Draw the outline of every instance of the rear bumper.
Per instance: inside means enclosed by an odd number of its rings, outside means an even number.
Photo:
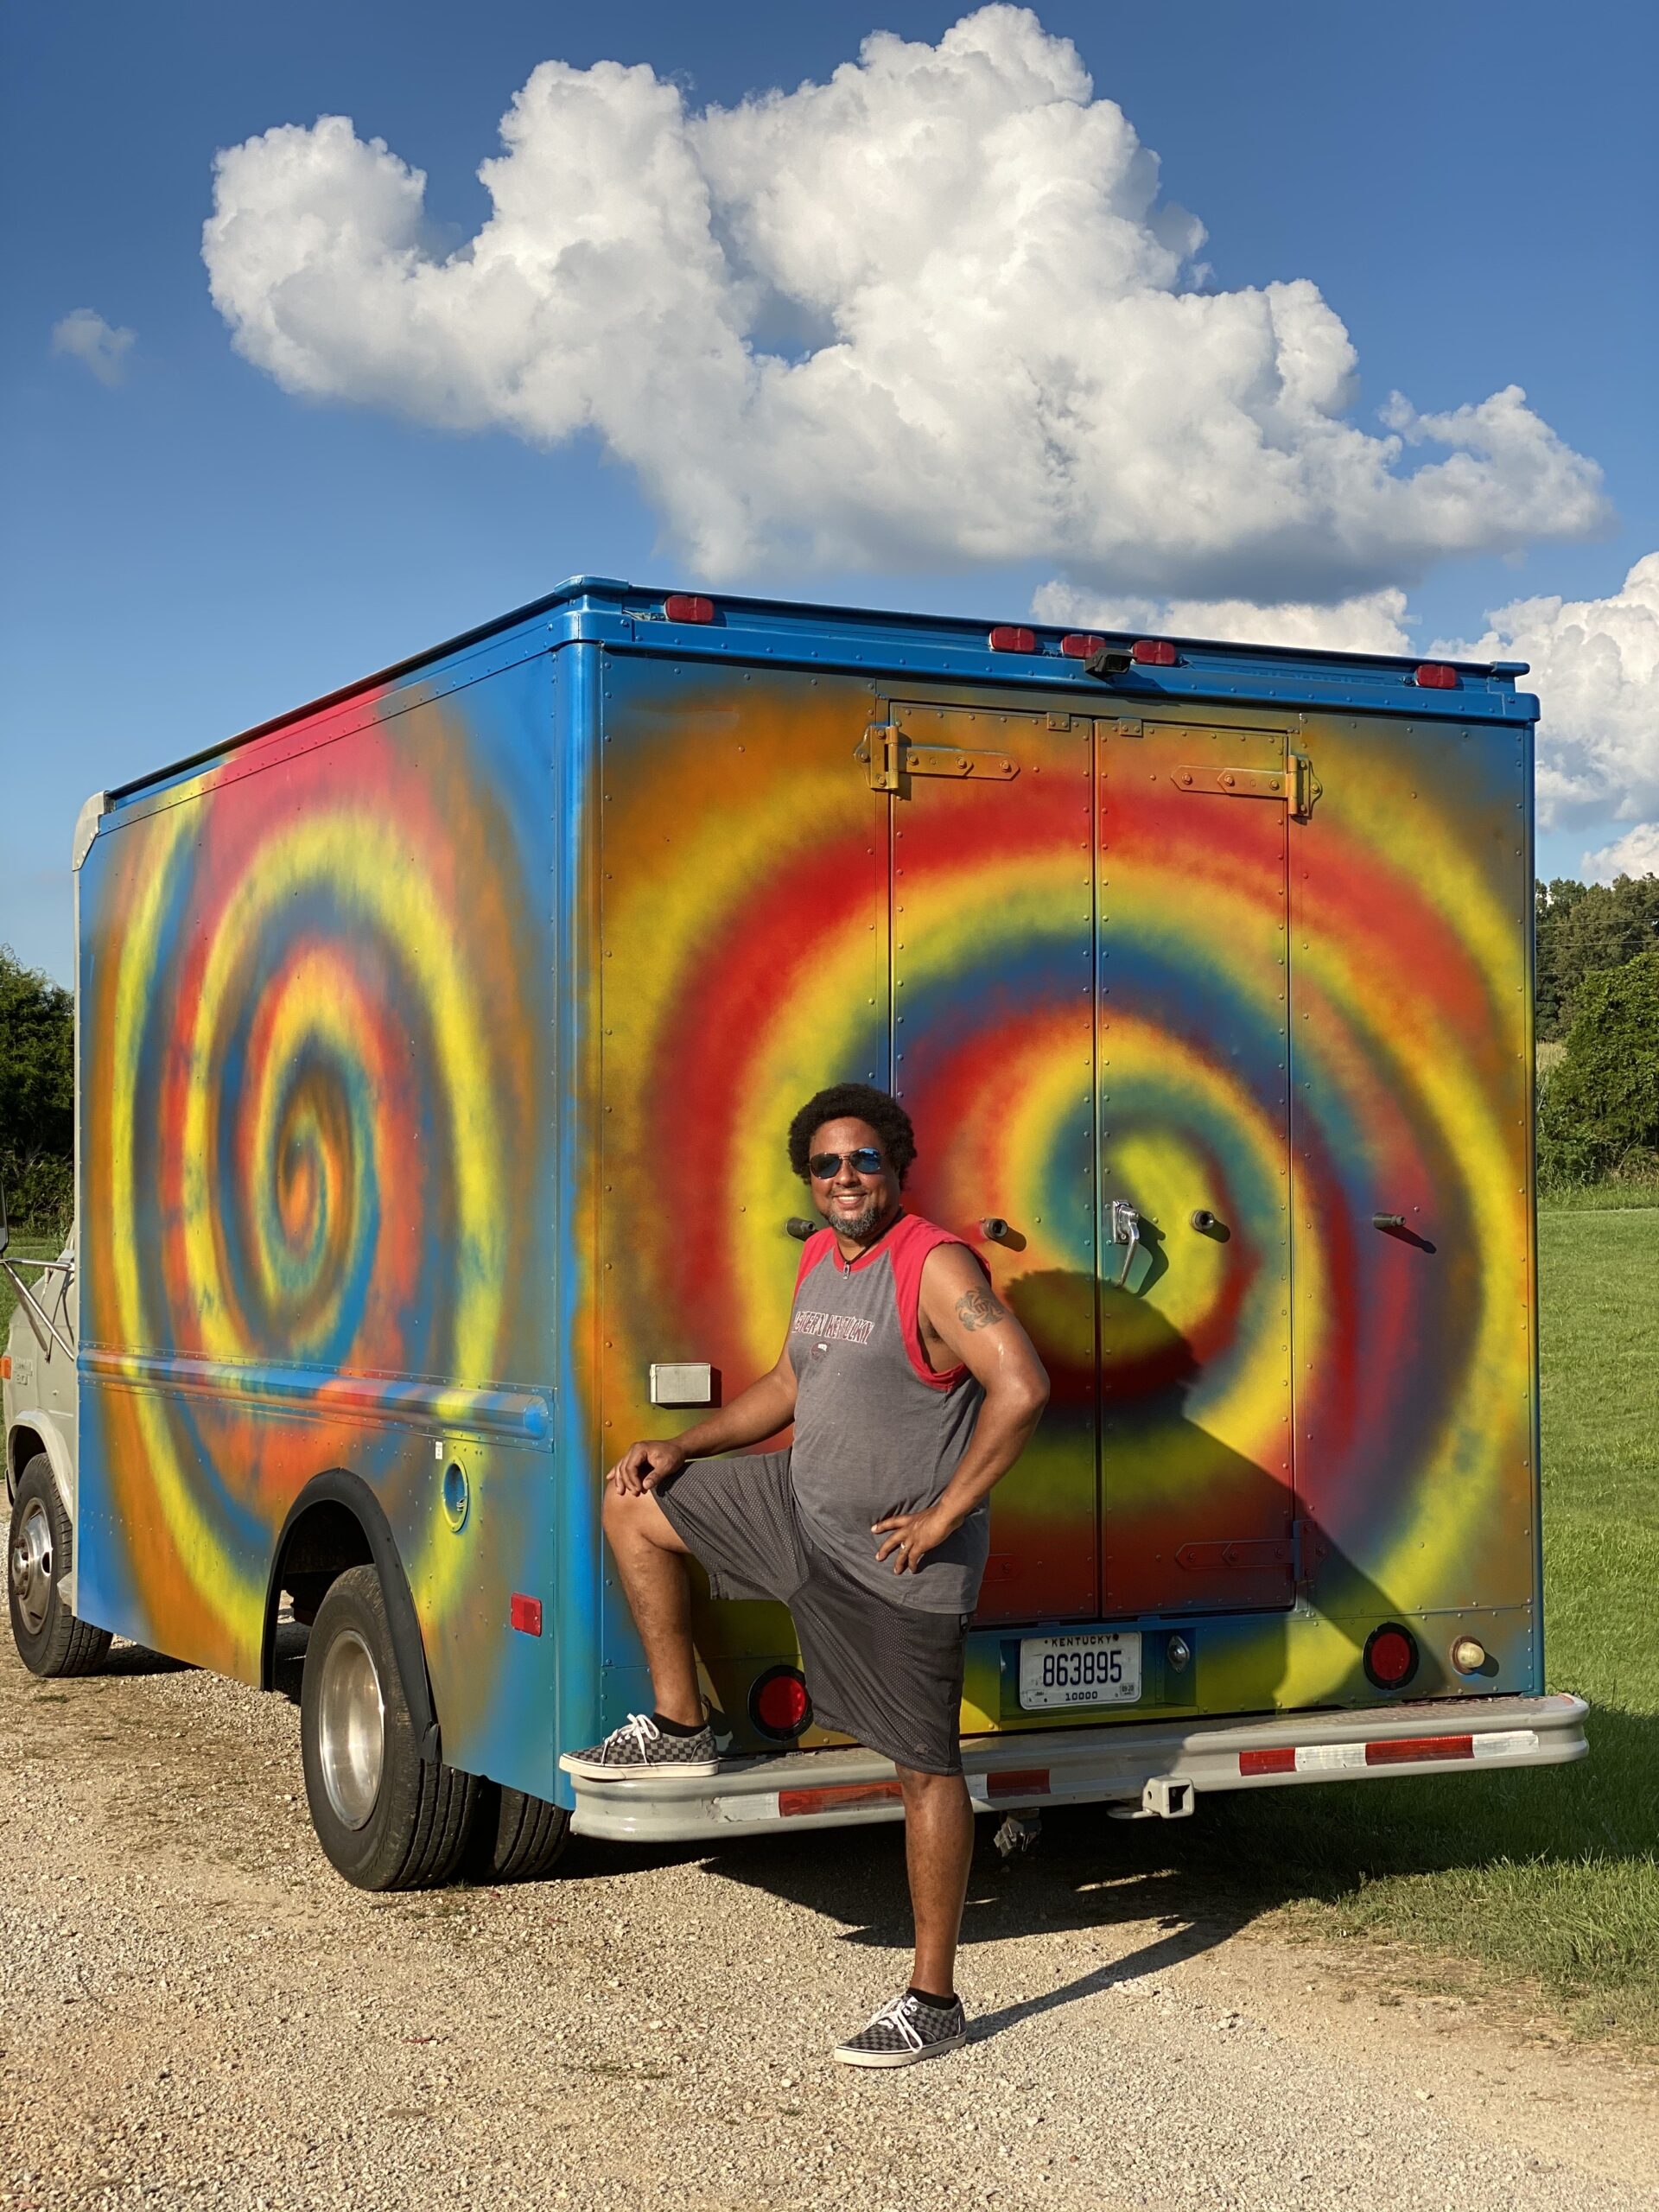
[[[1063,1729],[963,1739],[963,1754],[970,1794],[978,1807],[1016,1808],[1095,1801],[1126,1815],[1180,1816],[1204,1794],[1320,1782],[1567,1764],[1586,1756],[1584,1700],[1567,1694],[1537,1698],[1497,1697],[1231,1719]],[[609,1840],[675,1841],[724,1839],[767,1827],[807,1828],[872,1823],[903,1816],[893,1763],[859,1747],[731,1760],[716,1777],[576,1783],[575,1832]]]

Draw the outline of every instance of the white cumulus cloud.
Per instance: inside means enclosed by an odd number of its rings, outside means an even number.
[[[1387,654],[1409,652],[1406,593],[1394,587],[1327,606],[1300,601],[1264,606],[1242,600],[1202,601],[1103,597],[1075,587],[1053,582],[1040,588],[1033,598],[1033,613],[1044,623],[1170,637],[1203,638],[1287,647]]]
[[[135,332],[124,327],[113,327],[89,307],[72,310],[54,326],[51,334],[52,353],[80,360],[99,382],[111,388],[123,382],[126,372],[127,357],[135,342]]]
[[[1586,880],[1611,883],[1621,875],[1659,874],[1659,823],[1641,823],[1610,845],[1586,853],[1581,862]]]
[[[1604,599],[1575,601],[1552,596],[1520,601],[1489,613],[1487,632],[1477,640],[1440,641],[1430,650],[1453,657],[1525,659],[1532,667],[1527,683],[1541,700],[1537,782],[1538,819],[1546,830],[1612,818],[1641,825],[1627,837],[1586,857],[1586,868],[1604,876],[1647,854],[1652,866],[1659,821],[1659,551],[1635,563],[1619,591]]]
[[[933,45],[877,33],[825,81],[697,111],[647,66],[537,67],[502,120],[503,152],[480,169],[493,211],[470,242],[443,253],[427,234],[424,175],[340,116],[274,129],[219,154],[204,250],[213,298],[243,353],[295,393],[379,404],[454,429],[505,429],[543,447],[588,432],[627,464],[700,570],[716,577],[775,561],[898,567],[1039,560],[1060,582],[1109,592],[1293,604],[1370,600],[1447,555],[1503,550],[1601,526],[1600,474],[1534,414],[1516,386],[1445,412],[1420,413],[1395,395],[1379,430],[1355,422],[1356,356],[1341,321],[1306,277],[1229,292],[1204,289],[1198,221],[1159,199],[1158,164],[1115,103],[1097,97],[1076,48],[1024,9],[999,3],[967,16]]]

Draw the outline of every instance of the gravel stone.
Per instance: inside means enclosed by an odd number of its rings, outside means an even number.
[[[908,1967],[901,1834],[896,1827],[749,1839],[717,1851],[605,1849],[577,1841],[552,1879],[521,1885],[371,1897],[341,1885],[315,1846],[296,1783],[299,1630],[282,1640],[283,1694],[259,1694],[118,1644],[106,1675],[45,1685],[0,1656],[0,1751],[11,1779],[0,1808],[0,2202],[11,2212],[214,2206],[225,2212],[504,2212],[555,2205],[645,2212],[906,2212],[926,2202],[958,2212],[1658,2212],[1659,2076],[1633,2063],[1559,2044],[1546,2022],[1512,2025],[1467,1999],[1401,1995],[1363,1961],[1251,1936],[1220,1898],[1213,1923],[1167,1913],[1168,1883],[1122,1872],[1112,1824],[1084,1810],[1049,1819],[1035,1852],[1004,1866],[983,1834],[970,1890],[961,1977],[975,2038],[957,2056],[888,2074],[836,2067],[830,2046],[903,1983]]]

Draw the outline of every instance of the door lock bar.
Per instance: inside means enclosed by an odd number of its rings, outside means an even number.
[[[1141,1216],[1128,1201],[1117,1199],[1111,1202],[1109,1224],[1111,1243],[1125,1247],[1122,1266],[1116,1280],[1116,1287],[1126,1289],[1135,1250],[1141,1243]]]

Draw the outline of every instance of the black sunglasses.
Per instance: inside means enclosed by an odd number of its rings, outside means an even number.
[[[844,1161],[860,1176],[869,1176],[884,1173],[885,1164],[881,1153],[874,1147],[857,1147],[844,1155],[828,1152],[812,1155],[808,1163],[812,1176],[817,1179],[830,1179],[838,1173]]]

